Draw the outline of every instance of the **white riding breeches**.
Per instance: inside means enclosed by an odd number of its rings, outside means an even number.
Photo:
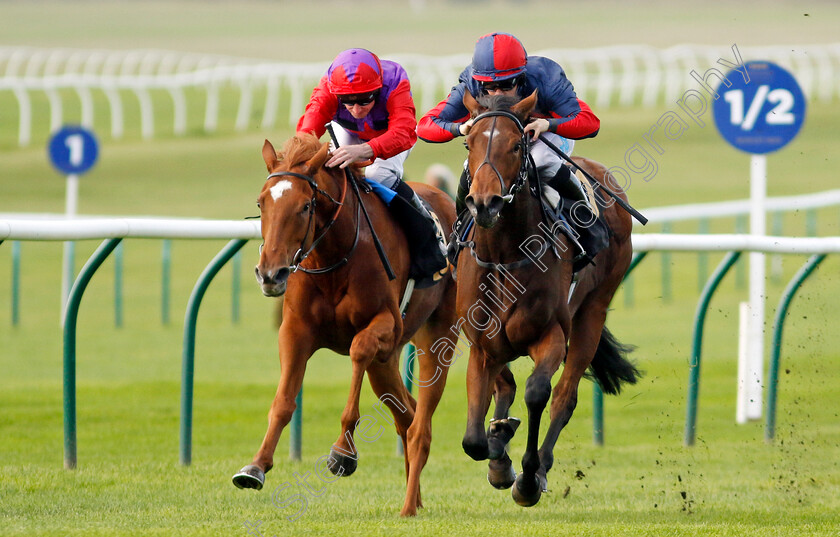
[[[540,177],[547,179],[554,177],[559,169],[560,165],[566,161],[544,143],[539,138],[536,142],[532,142],[531,146],[530,153],[533,158]],[[575,140],[565,138],[554,133],[547,132],[542,134],[546,139],[561,150],[570,157],[575,144]]]

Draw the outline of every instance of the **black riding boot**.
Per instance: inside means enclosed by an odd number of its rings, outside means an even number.
[[[405,182],[400,181],[395,189],[396,195],[389,205],[392,214],[401,226],[407,237],[411,254],[409,277],[415,280],[417,288],[427,287],[438,280],[432,277],[447,266],[445,251],[439,239],[436,225],[433,218],[414,191]]]
[[[466,210],[465,199],[469,192],[470,187],[466,167],[462,172],[459,181],[456,198],[456,215],[459,217]]]
[[[561,165],[555,176],[547,180],[547,185],[557,191],[561,196],[575,201],[571,214],[576,224],[585,226],[591,224],[595,218],[595,214],[590,204],[589,199],[580,181],[571,171],[569,167],[565,165]]]

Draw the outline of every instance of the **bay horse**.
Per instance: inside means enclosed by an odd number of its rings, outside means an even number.
[[[448,372],[440,346],[432,348],[454,323],[456,288],[450,273],[432,287],[414,291],[403,316],[400,311],[402,294],[407,285],[410,256],[406,237],[375,194],[363,191],[358,198],[352,192],[351,178],[340,168],[327,168],[328,146],[310,134],[299,134],[287,141],[279,154],[267,139],[261,152],[269,174],[258,198],[263,242],[255,274],[264,295],[271,297],[285,295],[278,337],[281,372],[278,388],[269,412],[268,430],[252,462],[233,477],[236,487],[261,489],[271,467],[278,440],[296,408],[295,398],[302,385],[307,362],[316,349],[326,348],[350,357],[352,368],[349,397],[341,417],[341,431],[326,464],[335,475],[348,476],[356,470],[356,445],[352,438],[358,425],[361,436],[371,423],[360,423],[359,398],[365,372],[376,396],[389,408],[404,447],[407,488],[401,515],[413,516],[421,505],[419,478],[430,451],[432,416],[440,400]],[[418,379],[435,379],[431,382],[420,382],[417,402],[409,393],[400,376],[399,361],[402,348],[410,339],[417,348]],[[453,225],[455,204],[443,193],[432,187],[411,183],[414,190],[433,206],[444,227]],[[370,230],[361,217],[361,198],[397,278],[389,281],[375,247]]]
[[[519,101],[503,96],[475,98],[467,92],[463,100],[474,122],[466,138],[471,186],[465,201],[476,222],[470,240],[459,255],[457,305],[461,317],[472,311],[475,322],[463,324],[464,334],[471,345],[467,375],[468,419],[462,447],[474,460],[490,459],[489,481],[498,488],[512,487],[512,498],[522,506],[534,506],[547,486],[547,474],[553,464],[553,450],[559,434],[571,418],[576,405],[579,382],[589,367],[605,393],[619,393],[622,383],[635,383],[640,373],[624,356],[633,349],[618,342],[604,326],[608,307],[632,259],[631,216],[604,195],[597,201],[610,232],[608,246],[594,256],[593,263],[580,270],[572,292],[574,243],[542,221],[541,200],[527,188],[537,177],[528,154],[530,138],[523,128],[536,104],[537,92]],[[499,435],[492,422],[486,433],[483,425],[492,396],[496,398],[495,422],[506,417],[515,394],[497,380],[500,374],[510,376],[505,363],[527,354],[534,360],[534,369],[526,381],[524,399],[528,412],[526,450],[522,459],[522,472],[517,476],[505,451],[494,445]],[[614,181],[600,163],[576,157],[575,161],[604,186]],[[541,415],[551,397],[550,423],[542,445],[538,448]],[[554,390],[550,381],[562,363],[564,367]],[[518,423],[511,429],[507,424],[508,440]],[[481,315],[476,313],[476,304],[482,304]],[[626,193],[618,192],[626,202]]]

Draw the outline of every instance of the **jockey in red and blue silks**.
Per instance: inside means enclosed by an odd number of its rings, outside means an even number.
[[[326,132],[326,123],[332,123],[339,147],[334,147],[326,166],[344,168],[353,163],[373,160],[364,170],[364,179],[385,202],[408,236],[412,254],[412,268],[410,276],[417,280],[416,287],[424,286],[423,279],[447,267],[445,252],[438,245],[434,220],[412,189],[403,181],[404,163],[416,141],[416,114],[408,77],[403,67],[396,62],[380,59],[372,52],[358,47],[340,52],[315,88],[297,127],[297,132],[308,132],[320,137]]]
[[[541,178],[560,193],[588,204],[588,200],[578,180],[563,163],[563,159],[537,138],[542,135],[568,155],[572,152],[575,140],[597,136],[600,126],[600,121],[585,102],[578,98],[562,67],[550,59],[539,56],[528,56],[521,42],[514,36],[504,33],[492,33],[481,37],[476,44],[472,62],[459,76],[459,83],[452,88],[448,96],[420,119],[417,131],[420,138],[428,142],[445,142],[466,134],[472,124],[469,113],[462,100],[467,89],[473,96],[501,94],[522,99],[537,90],[538,101],[531,118],[524,130],[534,132],[531,152]],[[469,189],[465,173],[458,188],[458,214],[463,213],[463,201]]]

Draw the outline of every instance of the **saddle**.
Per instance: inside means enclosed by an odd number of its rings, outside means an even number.
[[[583,186],[589,200],[589,205],[595,213],[595,219],[591,222],[582,222],[572,215],[576,201],[559,195],[551,188],[543,184],[544,192],[542,202],[545,209],[544,213],[550,218],[550,224],[546,222],[550,229],[562,231],[571,240],[575,247],[575,257],[572,271],[576,273],[590,263],[597,253],[608,246],[611,232],[599,207],[605,206],[606,201],[600,193],[594,189],[587,178],[578,171],[575,174]],[[549,204],[545,190],[548,190],[560,199],[558,203]]]

